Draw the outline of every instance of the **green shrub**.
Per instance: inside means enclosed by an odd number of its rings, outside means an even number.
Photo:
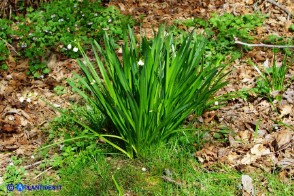
[[[194,37],[192,33],[190,36],[186,37],[179,48],[173,47],[174,39],[172,34],[166,35],[163,27],[159,31],[152,40],[148,41],[146,37],[142,38],[141,42],[137,42],[133,32],[129,29],[129,39],[125,35],[123,49],[123,58],[121,62],[115,52],[115,48],[114,40],[105,34],[104,38],[105,50],[96,42],[94,42],[93,49],[96,59],[95,64],[90,61],[84,52],[82,52],[85,61],[78,61],[87,78],[78,77],[82,86],[91,92],[91,96],[78,88],[76,81],[69,81],[70,85],[88,102],[95,105],[104,114],[110,119],[117,129],[119,137],[124,141],[126,151],[125,152],[131,159],[135,155],[144,156],[144,150],[153,145],[156,146],[165,141],[175,133],[180,130],[179,127],[186,117],[194,111],[199,116],[207,106],[208,102],[216,91],[226,84],[222,81],[224,74],[222,73],[223,67],[219,65],[219,62],[214,65],[205,65],[201,62],[203,53],[205,50],[205,41],[203,37]],[[99,69],[99,74],[95,71]]]

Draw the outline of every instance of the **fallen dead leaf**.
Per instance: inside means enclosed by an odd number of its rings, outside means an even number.
[[[294,135],[294,132],[292,131],[287,130],[283,130],[278,132],[277,133],[275,137],[275,141],[278,149],[279,149],[284,146],[291,142],[292,139]]]
[[[125,7],[123,3],[118,3],[119,7],[122,12],[126,11]]]
[[[251,164],[251,163],[256,161],[259,157],[260,156],[254,155],[250,154],[252,153],[248,153],[240,160],[239,164],[247,165]]]
[[[206,124],[212,121],[216,115],[216,112],[214,111],[207,111],[209,112],[205,112],[202,116],[204,119],[204,123]]]
[[[6,132],[15,132],[16,131],[15,127],[11,126],[13,125],[8,124],[4,124],[2,128],[3,131]]]
[[[280,118],[281,118],[291,113],[293,109],[293,105],[287,104],[280,107]]]
[[[287,98],[286,99],[289,103],[294,104],[294,90],[290,88],[289,87],[283,95],[283,98]]]
[[[28,66],[29,62],[28,64],[29,60],[27,59],[25,60],[16,66],[16,68],[18,71],[22,71],[21,72],[26,70],[27,68],[28,70]]]
[[[286,170],[284,170],[280,172],[279,175],[278,174],[280,180],[285,183],[289,182],[289,178]]]
[[[50,69],[54,69],[55,66],[56,68],[57,59],[56,54],[52,54],[49,59],[47,63],[47,67]]]
[[[254,188],[252,181],[252,178],[250,176],[246,175],[242,175],[242,195],[244,196],[248,196],[255,195]]]
[[[247,130],[243,130],[245,131],[240,131],[238,134],[238,135],[242,141],[243,142],[247,143],[251,140],[252,136],[252,132]]]
[[[270,149],[266,148],[263,144],[256,144],[255,146],[250,149],[250,152],[254,155],[260,156],[270,154]]]
[[[228,156],[227,157],[227,161],[228,159],[229,163],[236,163],[237,158],[239,157],[237,153],[235,152],[230,152]]]

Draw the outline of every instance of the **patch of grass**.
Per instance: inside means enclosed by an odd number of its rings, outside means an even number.
[[[242,174],[250,175],[253,180],[256,191],[268,195],[289,195],[293,189],[290,182],[283,183],[279,180],[278,175],[265,172],[260,173],[240,172],[222,165],[217,164],[209,168],[205,168],[200,165],[194,155],[195,151],[195,146],[203,144],[198,141],[204,142],[205,135],[204,126],[194,131],[183,131],[179,132],[166,143],[162,143],[158,146],[151,146],[145,150],[146,158],[129,159],[121,154],[110,153],[109,146],[94,140],[82,141],[84,146],[78,146],[76,142],[63,143],[64,147],[55,149],[55,153],[54,157],[50,156],[37,174],[43,171],[48,167],[52,167],[50,174],[44,174],[39,177],[37,182],[29,179],[25,179],[25,184],[42,184],[61,185],[62,189],[58,191],[28,191],[22,192],[27,195],[119,195],[119,191],[124,194],[137,195],[198,195],[202,196],[211,195],[241,195],[242,191],[241,182],[241,178]],[[53,134],[55,134],[55,139],[65,136],[58,130],[64,127],[71,127],[70,131],[77,137],[84,134],[80,131],[80,126],[70,124],[66,116],[62,116],[55,121]],[[224,127],[213,135],[216,140],[222,140],[226,138],[229,130]],[[73,113],[83,112],[85,108],[75,107]],[[52,149],[46,154],[52,154]]]
[[[103,185],[101,183],[105,177],[109,178],[110,167],[107,163],[105,156],[98,151],[94,151],[90,152],[85,153],[79,153],[78,156],[72,157],[68,159],[68,163],[66,168],[60,170],[61,182],[58,183],[62,185],[62,191],[60,191],[60,195],[64,195],[63,193],[67,193],[65,195],[96,195],[97,192],[101,192],[103,189]],[[111,181],[108,182],[111,183]]]
[[[294,190],[293,182],[293,179],[288,181],[283,182],[280,177],[279,174],[275,174],[274,172],[268,172],[260,171],[258,172],[254,171],[256,172],[250,174],[253,180],[256,192],[257,193],[265,193],[265,195],[292,195]]]
[[[188,135],[180,132],[178,135],[167,143],[156,148],[146,149],[148,155],[146,158],[128,159],[120,155],[108,155],[96,148],[81,151],[73,156],[68,158],[64,167],[58,170],[60,181],[51,181],[51,184],[62,185],[62,190],[55,192],[43,192],[33,193],[37,195],[119,195],[118,186],[124,194],[139,195],[218,195],[241,195],[241,177],[243,173],[237,171],[220,165],[216,165],[210,168],[203,168],[197,161],[193,155],[194,149],[191,149],[187,146],[192,146],[195,133]],[[290,183],[283,183],[279,180],[277,175],[264,172],[262,173],[245,173],[251,176],[257,193],[264,193],[267,195],[289,195],[293,189]],[[184,143],[179,139],[184,135],[187,137]],[[113,176],[117,184],[114,183]],[[44,182],[48,182],[44,177]]]
[[[173,139],[166,145],[162,145],[158,148],[154,148],[146,149],[148,155],[146,159],[125,159],[125,157],[116,155],[112,156],[106,155],[98,150],[85,151],[81,152],[67,160],[66,167],[61,168],[59,172],[61,179],[57,184],[61,184],[63,188],[61,191],[54,193],[54,195],[87,195],[91,194],[106,195],[118,195],[118,191],[113,179],[113,177],[123,192],[127,194],[151,195],[184,194],[211,194],[215,192],[222,192],[222,187],[213,187],[219,184],[227,188],[227,193],[231,192],[233,194],[235,191],[235,184],[238,179],[238,174],[232,175],[231,171],[226,174],[210,173],[212,172],[203,173],[204,170],[198,165],[192,153],[193,149],[187,149],[185,144],[192,144],[193,138],[183,133],[178,136],[181,138],[184,134],[186,138],[185,142],[181,139]],[[163,180],[162,175],[171,179],[171,181]],[[180,186],[172,182],[173,180],[181,184]]]
[[[96,145],[97,139],[95,135],[94,135],[86,129],[81,126],[79,126],[76,122],[72,120],[71,116],[80,116],[79,119],[89,126],[92,130],[97,131],[101,131],[104,126],[106,125],[106,121],[104,115],[96,108],[90,105],[77,106],[73,104],[70,109],[66,110],[62,110],[68,115],[62,115],[54,119],[51,123],[51,128],[47,131],[48,137],[47,143],[57,143],[56,148],[60,150],[60,154],[62,154],[63,158],[68,157],[74,156],[78,151],[83,150],[87,148],[91,148]],[[73,138],[83,138],[78,140]],[[55,164],[62,166],[60,162],[60,164]]]

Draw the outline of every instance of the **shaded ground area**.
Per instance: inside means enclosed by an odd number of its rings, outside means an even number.
[[[293,62],[286,76],[286,80],[289,84],[281,102],[272,104],[266,99],[251,93],[246,101],[242,99],[234,99],[227,104],[214,111],[207,112],[201,117],[190,119],[195,121],[195,127],[207,126],[212,131],[207,135],[207,139],[214,137],[221,127],[230,130],[226,136],[226,142],[207,142],[200,151],[196,152],[196,157],[206,167],[220,163],[224,163],[240,170],[252,170],[258,168],[262,170],[270,171],[279,168],[281,179],[286,181],[293,178],[294,170],[294,136],[293,132],[294,122],[294,86],[293,82],[294,68]],[[56,112],[49,107],[41,98],[47,99],[58,107],[67,107],[72,102],[78,101],[78,97],[70,91],[65,79],[71,77],[73,72],[79,70],[75,60],[61,60],[53,53],[48,60],[48,65],[52,72],[42,79],[33,79],[25,75],[28,61],[24,60],[16,63],[12,56],[9,60],[9,71],[0,71],[0,142],[0,171],[4,170],[12,155],[28,156],[43,143],[42,129],[46,128],[50,119],[56,116]],[[145,1],[125,0],[127,1],[112,1],[111,5],[116,5],[123,13],[131,15],[142,23],[142,31],[146,33],[148,37],[152,37],[152,28],[164,23],[171,24],[174,19],[184,20],[193,17],[208,19],[214,11],[219,14],[228,12],[237,15],[259,12],[269,15],[263,26],[258,28],[254,43],[258,43],[269,34],[274,34],[290,38],[294,35],[288,31],[289,26],[294,23],[294,19],[289,16],[286,11],[294,13],[294,3],[289,0],[279,0],[278,2],[282,7],[276,6],[269,1],[261,1],[245,0],[241,1],[223,0],[194,2],[194,0],[182,1],[178,0],[164,1],[149,0]],[[244,56],[236,61],[231,65],[232,71],[228,78],[229,84],[219,94],[237,91],[244,88],[249,89],[255,86],[255,79],[258,74],[246,61],[250,59],[261,68],[267,62],[273,62],[273,54],[272,49],[257,47],[249,52],[244,52]],[[64,95],[58,96],[53,89],[57,86],[66,86]],[[278,65],[282,64],[283,56],[278,54],[277,60]],[[282,122],[292,127],[283,126],[278,122]],[[136,27],[138,34],[141,27]]]

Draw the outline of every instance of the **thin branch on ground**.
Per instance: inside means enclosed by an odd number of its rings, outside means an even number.
[[[234,36],[235,41],[235,44],[243,45],[251,47],[261,47],[276,48],[294,48],[294,45],[270,45],[261,43],[259,44],[251,44],[240,41],[235,37]]]
[[[8,48],[11,48],[19,57],[20,55],[12,45],[10,44],[4,39],[0,37],[0,39],[4,41],[6,45],[7,48],[10,52],[11,53],[10,49]]]
[[[270,3],[271,3],[276,6],[278,7],[288,14],[288,18],[292,18],[290,17],[293,16],[293,13],[292,13],[285,7],[277,3],[276,1],[272,0],[265,0]]]
[[[31,168],[40,164],[44,162],[44,160],[40,160],[42,161],[38,161],[32,164],[24,166],[24,169],[28,170],[26,169],[31,169]]]
[[[51,167],[49,167],[49,168],[45,170],[33,178],[35,180],[36,179],[43,174],[53,168]]]

